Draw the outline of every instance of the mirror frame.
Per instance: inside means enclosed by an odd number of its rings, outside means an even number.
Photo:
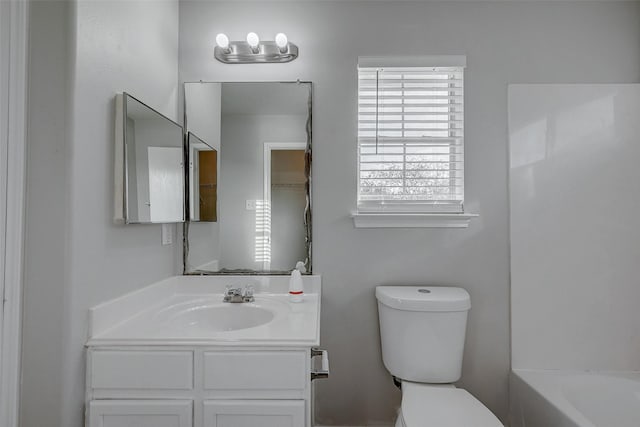
[[[305,152],[305,175],[306,179],[305,188],[307,201],[303,215],[303,221],[305,228],[306,264],[307,270],[304,274],[309,275],[313,274],[312,252],[312,164],[313,82],[300,80],[293,81],[208,81],[199,80],[184,82],[182,87],[184,123],[185,165],[189,163],[188,150],[188,142],[186,136],[189,131],[188,126],[186,91],[186,84],[226,83],[241,84],[271,83],[307,85],[308,89],[307,108],[307,118],[305,128],[307,138]],[[190,213],[189,209],[190,203],[190,191],[187,177],[185,181],[186,186],[185,193],[185,220],[183,224],[183,275],[248,275],[255,276],[288,275],[293,270],[272,270],[234,269],[225,269],[216,272],[203,270],[187,271],[189,248],[189,239]],[[185,168],[185,176],[188,175],[188,168]],[[219,164],[219,168],[223,165]]]
[[[184,223],[186,218],[186,208],[185,204],[187,187],[183,177],[183,190],[182,220],[169,222],[137,221],[132,221],[129,217],[129,203],[128,199],[129,191],[128,185],[129,181],[129,174],[127,162],[127,128],[126,124],[127,116],[127,99],[130,98],[141,104],[161,117],[180,128],[181,132],[183,153],[182,160],[183,176],[187,170],[185,166],[184,143],[185,128],[181,125],[139,99],[126,92],[116,94],[115,102],[116,111],[115,128],[115,146],[114,169],[114,222],[117,224],[145,224]]]

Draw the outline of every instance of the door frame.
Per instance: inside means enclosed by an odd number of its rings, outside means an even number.
[[[24,233],[25,219],[26,150],[28,47],[28,0],[12,0],[7,2],[0,1],[0,19],[2,23],[3,38],[8,36],[8,44],[0,48],[0,62],[6,66],[1,78],[0,120],[2,124],[0,135],[0,149],[5,160],[0,166],[0,198],[7,209],[0,212],[0,263],[4,274],[0,278],[1,309],[0,334],[0,425],[8,427],[17,427],[19,413],[22,295]]]

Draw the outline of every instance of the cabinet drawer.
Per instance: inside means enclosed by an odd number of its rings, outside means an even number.
[[[141,427],[192,427],[192,402],[184,400],[175,401],[151,400],[94,400],[89,403],[88,412],[88,427],[128,427],[132,426]]]
[[[204,401],[204,427],[301,427],[305,426],[305,402],[301,400],[231,400],[227,401],[221,400]]]
[[[253,351],[249,352],[237,351],[204,352],[204,373],[203,384],[205,390],[259,390],[263,391],[304,390],[309,376],[307,365],[307,353],[303,351]]]
[[[145,390],[149,389],[164,390],[189,390],[193,388],[193,352],[189,351],[92,351],[91,356],[90,386],[94,389],[128,389]]]

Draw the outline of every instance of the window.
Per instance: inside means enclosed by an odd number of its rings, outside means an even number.
[[[464,126],[463,83],[464,57],[447,57],[405,59],[396,61],[392,59],[360,58],[358,69],[358,213],[463,213],[464,187]]]

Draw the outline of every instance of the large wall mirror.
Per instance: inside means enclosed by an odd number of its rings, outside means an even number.
[[[185,122],[190,141],[188,145],[189,167],[189,220],[185,225],[185,274],[223,274],[227,273],[276,274],[291,271],[299,260],[305,263],[307,272],[311,272],[311,126],[312,84],[308,82],[259,82],[241,83],[200,82],[185,84]]]
[[[116,95],[115,211],[114,216],[115,222],[136,223],[168,223],[183,222],[185,215],[183,128],[165,116],[128,94],[124,93]]]

